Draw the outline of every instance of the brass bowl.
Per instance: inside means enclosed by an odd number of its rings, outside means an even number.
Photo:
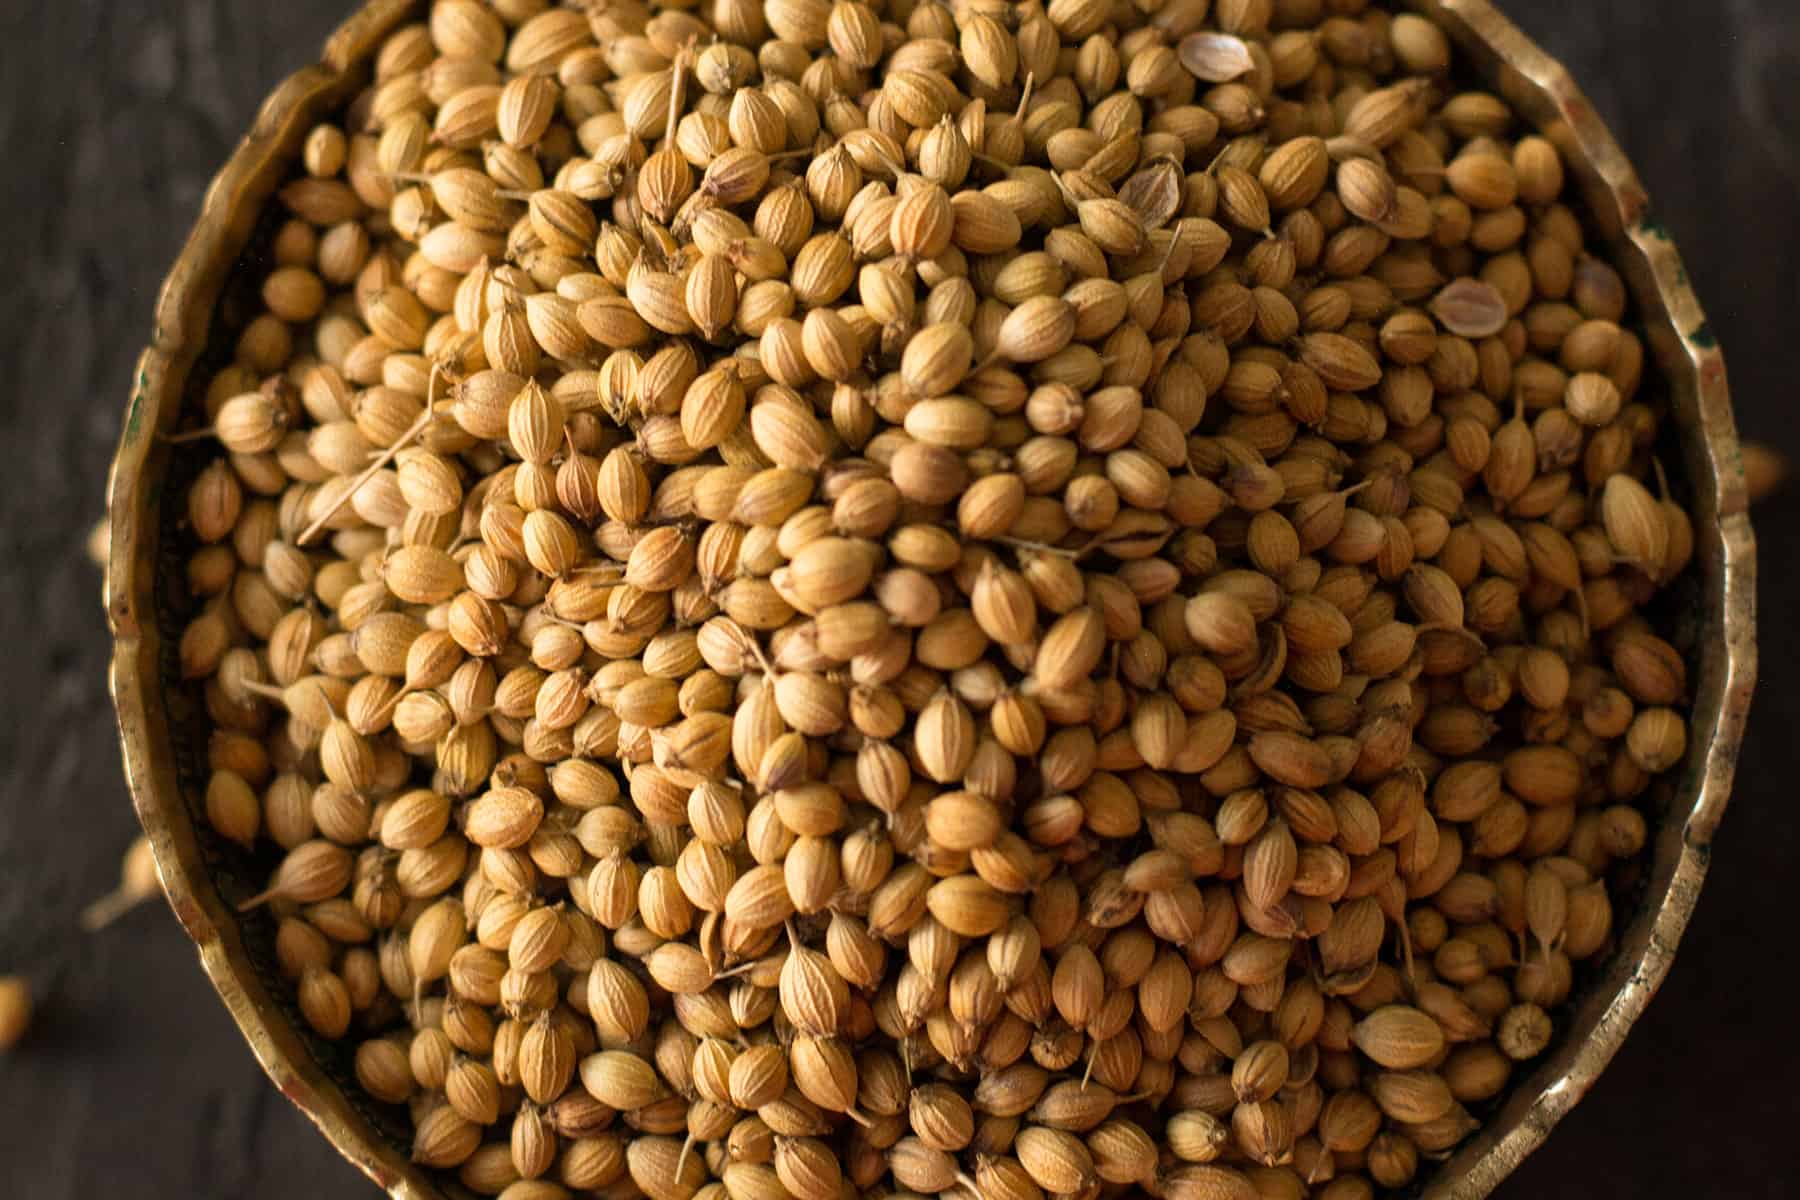
[[[408,1161],[406,1131],[357,1089],[343,1051],[307,1033],[273,961],[269,918],[237,915],[234,903],[261,886],[262,873],[198,824],[204,709],[185,689],[167,687],[177,635],[170,604],[181,576],[169,496],[194,469],[158,435],[175,429],[197,365],[219,348],[215,311],[230,321],[228,285],[267,200],[296,160],[306,131],[344,104],[367,78],[378,46],[391,30],[423,13],[426,0],[370,0],[329,39],[320,62],[288,79],[267,100],[250,132],[209,188],[200,218],[160,293],[152,343],[140,360],[110,481],[111,544],[104,599],[116,643],[111,674],[128,782],[175,913],[199,949],[202,964],[270,1078],[346,1157],[395,1198],[425,1200],[445,1195],[442,1181]],[[1423,1183],[1432,1200],[1474,1200],[1494,1190],[1590,1088],[1666,976],[1705,877],[1712,838],[1727,801],[1755,677],[1754,544],[1722,357],[1667,232],[1649,214],[1646,194],[1627,159],[1568,74],[1486,0],[1408,0],[1447,31],[1473,70],[1562,150],[1594,224],[1629,285],[1674,417],[1697,546],[1689,594],[1679,598],[1677,636],[1698,666],[1687,761],[1658,812],[1651,854],[1613,956],[1590,978],[1559,1026],[1558,1043],[1482,1129]]]

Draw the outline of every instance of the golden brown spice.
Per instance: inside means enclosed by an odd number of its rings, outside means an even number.
[[[32,999],[29,984],[24,978],[17,976],[0,976],[0,1053],[9,1050],[23,1038],[29,1027],[32,1011]]]
[[[710,0],[696,8],[442,0],[383,46],[370,89],[308,139],[253,319],[195,419],[222,448],[188,493],[193,611],[179,654],[216,724],[204,812],[224,838],[285,853],[262,895],[301,1014],[323,1037],[354,1037],[361,1086],[413,1115],[415,1156],[483,1194],[836,1198],[885,1194],[1359,1198],[1410,1184],[1554,1037],[1553,1015],[1612,932],[1607,879],[1648,837],[1636,801],[1685,754],[1686,664],[1641,611],[1691,557],[1693,535],[1649,455],[1659,426],[1619,275],[1589,251],[1556,151],[1490,95],[1457,90],[1438,28],[1360,0],[1050,1]]]
[[[162,894],[152,849],[148,837],[138,836],[127,850],[122,860],[120,883],[116,889],[91,903],[83,910],[80,918],[83,928],[91,932],[104,928],[142,902]],[[250,802],[256,803],[253,794]]]
[[[1747,489],[1753,503],[1766,499],[1782,488],[1790,472],[1790,464],[1785,455],[1764,444],[1746,441],[1742,447]]]

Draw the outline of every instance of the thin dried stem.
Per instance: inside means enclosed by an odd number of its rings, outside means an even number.
[[[296,539],[296,544],[302,546],[308,544],[360,489],[417,437],[423,432],[435,415],[434,403],[435,385],[441,365],[434,360],[428,379],[427,395],[423,410],[412,425],[368,466],[323,514],[319,515]]]
[[[148,898],[120,887],[91,903],[83,909],[80,918],[80,925],[85,932],[97,932],[114,922]]]

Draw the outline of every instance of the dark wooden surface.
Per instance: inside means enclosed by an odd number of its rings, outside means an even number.
[[[275,81],[308,60],[349,0],[52,0],[0,0],[0,145],[7,149],[0,190],[0,564],[0,971],[28,974],[39,994],[39,1015],[25,1044],[0,1063],[0,1196],[295,1200],[374,1194],[263,1079],[165,908],[149,905],[97,937],[75,931],[79,908],[108,888],[135,827],[119,776],[105,677],[107,641],[81,538],[97,515],[132,361],[146,335],[154,292],[196,211],[206,183]],[[1670,981],[1594,1093],[1499,1194],[1506,1198],[1717,1196],[1738,1199],[1793,1196],[1793,1078],[1800,1064],[1786,990],[1800,982],[1792,943],[1800,741],[1788,729],[1800,716],[1800,583],[1791,542],[1800,528],[1800,490],[1761,508],[1764,681],[1710,883]],[[1771,0],[1509,0],[1517,20],[1572,67],[1633,157],[1674,232],[1728,352],[1741,430],[1800,457],[1800,423],[1790,414],[1800,302],[1800,12]]]

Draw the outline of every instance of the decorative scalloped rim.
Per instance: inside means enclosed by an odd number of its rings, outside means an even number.
[[[1622,932],[1614,965],[1579,1010],[1560,1048],[1518,1088],[1499,1114],[1425,1183],[1428,1200],[1479,1200],[1499,1184],[1590,1088],[1666,976],[1704,879],[1711,840],[1727,803],[1755,677],[1755,553],[1723,361],[1667,232],[1646,217],[1647,198],[1628,161],[1566,71],[1485,0],[1407,0],[1446,29],[1498,90],[1550,136],[1589,186],[1589,205],[1613,238],[1683,430],[1707,610],[1691,744],[1703,749],[1682,782],[1683,803],[1658,836],[1646,901]],[[439,1200],[439,1182],[398,1153],[316,1063],[297,1031],[247,961],[236,918],[205,871],[190,814],[177,780],[158,673],[161,641],[153,616],[160,485],[169,456],[157,433],[174,426],[218,296],[266,201],[297,154],[306,130],[354,91],[386,33],[423,10],[423,0],[371,0],[330,38],[319,63],[287,79],[265,102],[251,130],[208,189],[199,220],[159,295],[153,341],[140,360],[109,485],[111,540],[104,600],[116,643],[110,680],[118,715],[126,776],[172,906],[199,951],[203,966],[268,1076],[348,1159],[397,1200]]]

